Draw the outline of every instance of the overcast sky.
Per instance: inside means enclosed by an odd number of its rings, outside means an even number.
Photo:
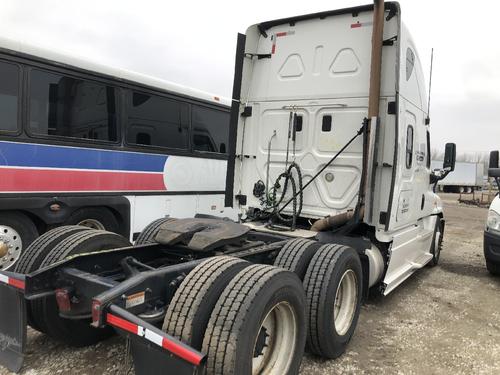
[[[247,26],[261,21],[369,3],[369,0],[261,1],[182,1],[118,0],[114,1],[96,0],[75,1],[29,0],[0,0],[0,35],[87,58],[98,62],[136,71],[225,96],[231,95],[236,33],[245,31]],[[498,25],[493,15],[500,9],[500,4],[494,0],[485,1],[477,0],[465,7],[463,2],[448,0],[401,0],[403,19],[414,36],[427,77],[431,47],[435,49],[432,101],[431,110],[433,147],[442,149],[447,141],[456,142],[458,152],[487,151],[500,148],[500,48]]]

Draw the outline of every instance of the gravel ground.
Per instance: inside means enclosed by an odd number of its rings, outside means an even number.
[[[482,250],[482,235],[487,209],[458,205],[456,195],[444,195],[446,226],[443,251],[439,267],[422,269],[387,297],[368,300],[363,307],[357,329],[346,353],[338,360],[326,361],[308,355],[304,359],[300,373],[311,375],[317,374],[500,374],[500,278],[492,278],[486,270]],[[28,353],[22,374],[30,375],[61,374],[125,374],[127,367],[124,341],[116,337],[92,347],[83,349],[69,349],[30,329],[28,335]],[[11,374],[0,367],[0,375]]]

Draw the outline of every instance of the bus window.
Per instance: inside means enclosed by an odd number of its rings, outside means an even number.
[[[189,146],[189,129],[188,104],[168,99],[163,97],[141,93],[133,92],[130,96],[128,107],[127,143],[150,146],[155,146],[180,149],[187,149]]]
[[[36,70],[32,70],[30,84],[30,108],[29,131],[33,134],[49,136],[56,136],[117,142],[115,88],[94,82]]]
[[[229,113],[219,110],[212,109],[205,107],[194,105],[192,107],[192,127],[193,149],[197,151],[213,152],[222,153],[226,153],[228,140],[229,126]]]
[[[0,120],[0,131],[15,132],[18,130],[18,105],[19,83],[19,69],[16,65],[0,62]]]

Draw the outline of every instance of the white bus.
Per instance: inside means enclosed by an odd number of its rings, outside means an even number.
[[[51,228],[62,225],[79,224],[120,233],[132,240],[151,221],[165,216],[190,217],[197,214],[223,215],[229,119],[229,102],[216,96],[132,72],[108,67],[5,39],[0,39],[0,270],[9,269],[27,246],[39,235]]]

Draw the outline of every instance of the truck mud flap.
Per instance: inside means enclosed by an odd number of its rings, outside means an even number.
[[[180,375],[195,374],[197,375],[205,373],[205,368],[206,356],[164,332],[125,310],[115,305],[111,305],[109,311],[106,315],[106,324],[115,328],[118,333],[130,340],[131,353],[133,358],[134,366],[136,375],[147,375],[155,373],[163,373],[167,368],[169,373]]]
[[[5,367],[12,372],[19,372],[23,364],[24,358],[24,351],[27,338],[27,330],[26,313],[24,293],[24,276],[7,272],[0,272],[0,365]]]

